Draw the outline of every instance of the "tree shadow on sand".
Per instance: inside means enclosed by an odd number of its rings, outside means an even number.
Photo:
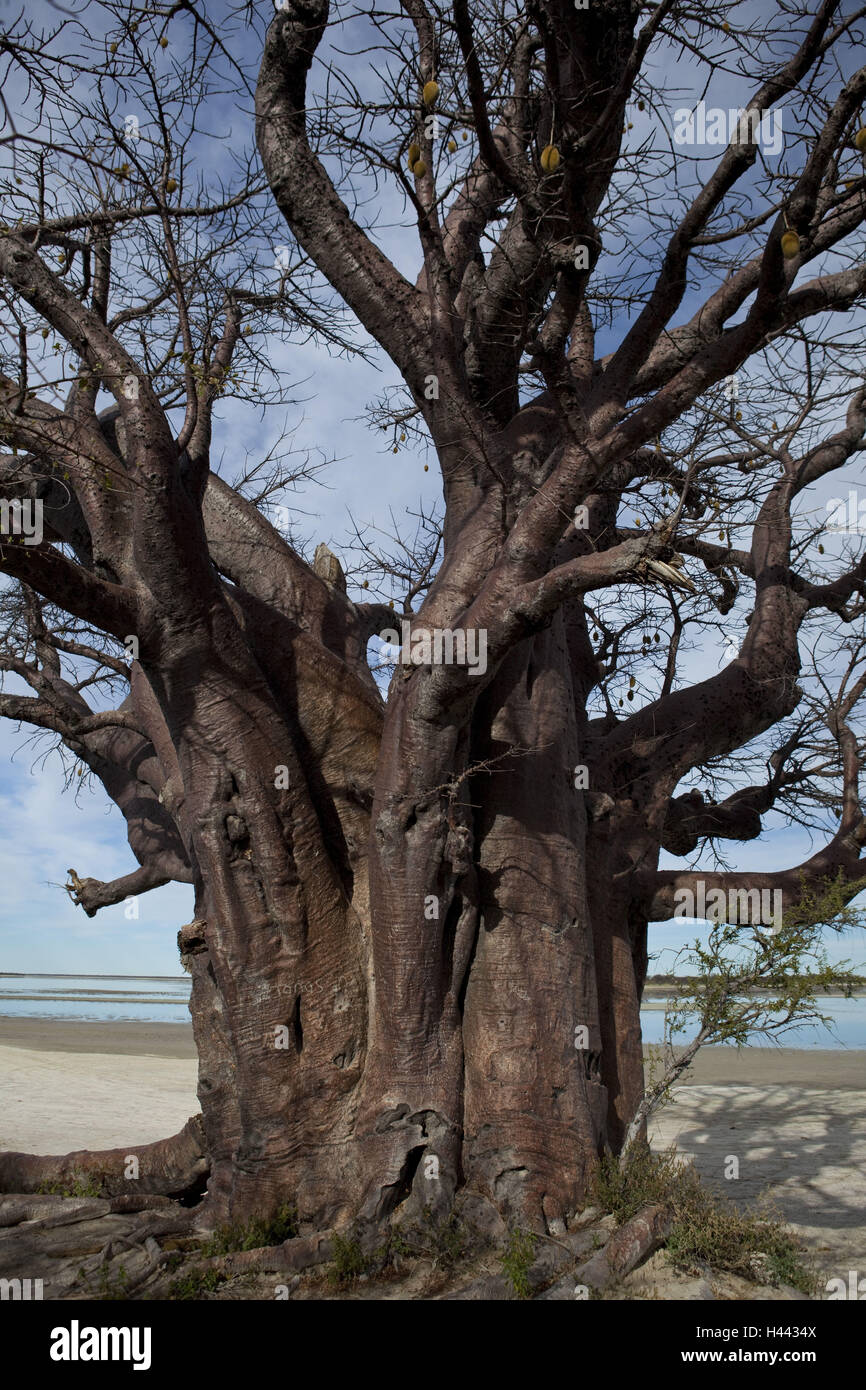
[[[858,1260],[861,1269],[866,1261],[866,1089],[838,1091],[782,1085],[729,1085],[682,1086],[676,1093],[675,1101],[656,1116],[650,1128],[654,1149],[675,1146],[680,1157],[691,1158],[704,1181],[742,1207],[767,1196],[786,1222],[798,1227],[823,1267],[843,1256],[845,1261]]]

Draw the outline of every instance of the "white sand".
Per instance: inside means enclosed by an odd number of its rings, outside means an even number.
[[[0,1045],[0,1149],[45,1154],[60,1154],[82,1148],[99,1149],[151,1142],[175,1134],[200,1107],[196,1095],[197,1064],[194,1060],[101,1053],[52,1052]]]
[[[784,1217],[801,1231],[828,1276],[854,1269],[866,1276],[866,1053],[712,1048],[701,1053],[689,1083],[677,1089],[676,1103],[664,1109],[653,1123],[653,1140],[658,1148],[675,1144],[682,1155],[693,1157],[702,1174],[738,1201],[750,1201],[766,1191]],[[198,1109],[192,1030],[181,1025],[88,1023],[3,1018],[0,1022],[0,1149],[50,1154],[151,1142],[175,1134]],[[739,1159],[739,1179],[724,1180],[727,1156]]]
[[[830,1090],[791,1085],[712,1084],[680,1087],[674,1104],[658,1113],[651,1130],[655,1147],[674,1145],[682,1156],[693,1158],[701,1174],[738,1202],[752,1201],[765,1192],[786,1220],[798,1228],[824,1271],[847,1278],[849,1268],[866,1275],[866,1089]],[[730,1158],[739,1159],[739,1178],[725,1179],[725,1173]]]

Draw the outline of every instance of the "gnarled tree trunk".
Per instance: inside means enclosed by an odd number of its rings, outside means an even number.
[[[715,802],[677,788],[690,773],[741,751],[801,704],[799,628],[818,609],[850,624],[863,615],[866,561],[821,584],[791,521],[805,490],[863,451],[866,393],[859,378],[841,428],[815,442],[839,394],[800,403],[768,444],[717,409],[719,383],[818,313],[847,312],[866,297],[863,256],[805,283],[796,276],[863,226],[863,181],[839,177],[866,94],[866,68],[820,99],[822,125],[758,195],[755,141],[732,139],[706,183],[674,213],[647,208],[659,273],[639,305],[632,297],[650,262],[635,262],[614,291],[592,279],[625,195],[615,182],[632,94],[645,91],[649,47],[664,35],[672,6],[656,5],[640,30],[634,0],[542,0],[518,18],[405,3],[405,26],[386,40],[407,62],[383,107],[369,100],[340,127],[311,78],[331,18],[327,0],[284,0],[267,29],[256,94],[256,141],[275,206],[303,253],[395,365],[407,396],[389,418],[425,432],[442,471],[441,553],[409,567],[402,612],[417,633],[484,639],[484,660],[400,660],[384,700],[365,660],[368,638],[396,622],[393,604],[353,602],[339,564],[325,547],[309,567],[258,509],[210,471],[214,403],[243,378],[242,339],[291,317],[282,272],[273,295],[231,280],[219,309],[217,253],[181,267],[177,231],[224,215],[232,253],[243,240],[233,215],[254,188],[217,206],[180,206],[169,123],[140,199],[98,189],[86,215],[74,180],[70,217],[46,213],[41,164],[32,221],[0,228],[2,296],[16,300],[17,376],[0,370],[1,498],[46,503],[46,535],[32,547],[0,538],[0,569],[19,584],[0,662],[33,692],[0,691],[0,714],[54,732],[99,779],[124,816],[138,868],[108,884],[70,871],[69,891],[87,913],[175,879],[194,885],[196,918],[180,931],[180,956],[190,972],[211,1223],[266,1216],[288,1202],[311,1227],[430,1210],[444,1218],[459,1198],[541,1231],[559,1232],[582,1202],[597,1157],[622,1146],[644,1087],[639,1007],[647,966],[647,922],[666,918],[696,872],[658,869],[661,849],[689,855],[702,841],[754,839],[763,814],[814,776],[814,806],[828,807],[827,777],[841,772],[840,829],[804,867],[736,879],[797,892],[834,874],[850,897],[862,884],[858,743],[846,720],[866,686],[853,662],[822,714],[834,745],[813,775],[815,707],[769,754],[767,781]],[[760,112],[850,63],[825,61],[829,47],[852,40],[824,0],[778,60],[769,44],[752,100]],[[684,625],[729,613],[742,585],[755,588],[742,643],[727,667],[683,689],[675,660]],[[359,223],[368,191],[390,177],[416,219],[424,269],[410,283]],[[160,276],[135,309],[113,305],[111,238],[139,225]],[[63,339],[78,362],[63,410],[27,376],[27,340]],[[118,710],[92,710],[60,654],[129,682]],[[736,257],[690,320],[674,322],[689,288],[730,240]],[[372,178],[350,210],[330,172],[356,159]],[[171,294],[178,320],[160,348],[135,356]],[[73,1161],[13,1157],[0,1175],[72,1171]],[[595,355],[606,306],[625,320],[616,350]],[[429,125],[442,77],[440,118],[467,138],[438,147]],[[104,1157],[112,1192],[122,1180],[120,1150]],[[636,704],[634,667],[657,653]],[[809,380],[841,373],[850,344]],[[105,173],[87,146],[80,168]],[[200,133],[193,89],[188,139]],[[728,498],[732,517],[709,523]]]

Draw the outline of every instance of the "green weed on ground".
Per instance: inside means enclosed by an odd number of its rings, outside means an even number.
[[[255,1218],[245,1224],[224,1225],[215,1230],[202,1249],[202,1253],[208,1256],[215,1256],[237,1251],[244,1251],[277,1245],[298,1235],[298,1220],[296,1206],[287,1203],[283,1205],[271,1220]]]
[[[747,1212],[739,1209],[731,1201],[706,1189],[692,1164],[683,1164],[672,1151],[656,1154],[641,1146],[623,1170],[614,1158],[602,1159],[595,1174],[594,1200],[622,1225],[647,1204],[665,1204],[673,1211],[674,1221],[665,1246],[670,1262],[684,1272],[698,1274],[710,1269],[762,1283],[790,1285],[806,1295],[814,1293],[818,1284],[799,1239],[770,1208],[760,1205]]]
[[[343,1235],[337,1231],[333,1238],[333,1247],[332,1266],[329,1272],[329,1282],[335,1287],[345,1287],[370,1270],[373,1258],[365,1253],[358,1238],[353,1234]]]
[[[216,1270],[194,1267],[170,1283],[167,1297],[172,1300],[191,1300],[200,1299],[205,1293],[214,1292],[227,1280],[227,1275]]]
[[[531,1292],[528,1274],[534,1260],[536,1239],[534,1234],[516,1227],[511,1232],[504,1252],[501,1257],[502,1268],[518,1299],[527,1299]]]
[[[50,1195],[81,1198],[88,1197],[100,1197],[102,1193],[102,1182],[94,1175],[73,1172],[69,1177],[63,1180],[43,1181],[35,1189],[36,1193]]]
[[[383,1243],[365,1252],[356,1228],[334,1235],[332,1264],[328,1277],[333,1286],[346,1287],[363,1275],[386,1278],[392,1276],[404,1260],[430,1259],[438,1268],[453,1268],[467,1252],[470,1244],[469,1234],[460,1220],[459,1213],[452,1211],[446,1219],[436,1219],[429,1207],[424,1207],[419,1220],[395,1225],[388,1232]]]

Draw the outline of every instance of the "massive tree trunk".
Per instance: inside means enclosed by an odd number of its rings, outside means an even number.
[[[351,872],[340,874],[339,858],[326,841],[290,730],[262,674],[227,614],[200,641],[186,630],[176,661],[164,659],[153,679],[177,756],[184,791],[178,813],[196,884],[196,917],[200,925],[194,953],[193,1021],[201,1060],[199,1094],[211,1154],[213,1203],[239,1221],[292,1197],[303,1211],[319,1214],[340,1190],[341,1154],[351,1134],[351,1096],[364,1056],[366,1005],[361,923],[352,901]]]
[[[560,619],[549,630],[515,648],[480,702],[473,728],[473,754],[490,765],[471,784],[478,841],[480,919],[478,941],[466,992],[466,1147],[468,1176],[499,1206],[537,1227],[563,1221],[577,1209],[606,1137],[606,1098],[599,1071],[602,1044],[589,889],[593,869],[587,859],[587,820],[583,792],[575,787],[575,769],[581,761],[571,675]]]
[[[166,301],[109,316],[111,217],[61,219],[44,239],[42,192],[36,224],[0,229],[0,277],[25,308],[18,343],[43,320],[75,351],[77,380],[63,411],[28,386],[39,374],[0,375],[3,493],[52,503],[44,543],[0,545],[2,572],[20,582],[26,637],[2,639],[3,662],[34,694],[0,691],[0,713],[54,732],[100,779],[123,815],[139,869],[107,884],[71,871],[70,892],[88,913],[174,879],[194,884],[196,917],[179,934],[180,957],[189,970],[209,1179],[205,1220],[245,1222],[291,1202],[311,1227],[462,1207],[556,1234],[583,1202],[596,1159],[621,1147],[644,1087],[639,1006],[647,968],[647,922],[672,915],[674,893],[696,874],[657,871],[661,848],[688,855],[703,839],[754,839],[764,812],[805,778],[794,754],[815,751],[809,717],[770,754],[768,780],[714,803],[676,789],[692,770],[735,755],[799,705],[799,628],[819,608],[850,622],[862,614],[866,563],[819,584],[790,521],[804,490],[863,451],[866,393],[858,381],[842,428],[819,443],[801,401],[760,464],[759,434],[716,410],[718,383],[817,312],[849,311],[866,293],[862,263],[793,287],[798,272],[862,225],[862,187],[838,175],[866,89],[866,69],[844,83],[797,174],[772,176],[766,210],[739,228],[740,179],[754,176],[756,146],[736,139],[670,230],[655,284],[637,306],[629,270],[608,304],[629,310],[620,346],[597,359],[589,284],[622,195],[607,197],[648,53],[671,8],[657,5],[638,34],[634,0],[535,3],[497,51],[499,24],[458,0],[450,14],[407,3],[406,68],[382,110],[373,102],[335,134],[307,82],[330,20],[328,0],[285,0],[268,28],[256,95],[256,134],[264,172],[292,237],[398,369],[407,395],[391,418],[423,428],[439,459],[444,507],[440,555],[411,568],[403,599],[414,633],[484,634],[485,668],[433,658],[398,665],[384,701],[366,662],[367,639],[395,622],[394,604],[353,602],[335,556],[308,567],[258,510],[210,472],[213,406],[235,370],[243,314],[291,316],[282,295],[228,286],[219,324],[210,277],[178,271],[173,222],[210,213],[167,205],[169,150],[160,153],[159,204],[117,210],[161,226],[181,332],[152,378],[126,346]],[[856,740],[845,722],[866,683],[824,711],[836,744],[819,776],[821,806],[838,751],[843,784],[839,833],[803,868],[737,879],[790,889],[840,874],[850,896],[862,881]],[[365,160],[375,180],[392,175],[416,218],[425,266],[410,283],[359,223],[367,195],[344,199],[314,145],[318,138],[332,168]],[[729,666],[685,689],[675,660],[687,602],[702,625],[731,610],[741,583],[755,586],[743,644]],[[778,69],[768,54],[754,104],[766,112],[807,80],[830,35],[833,0],[824,0]],[[716,272],[719,243],[755,236],[691,321],[673,324],[702,253]],[[61,652],[130,681],[120,709],[95,712],[61,668]],[[446,66],[451,89],[438,108],[474,153],[452,169],[430,134],[430,83]],[[633,673],[659,613],[671,648],[634,705]],[[733,521],[713,542],[704,515],[728,490]],[[157,1184],[174,1181],[172,1145],[151,1155]],[[59,636],[36,595],[71,621]],[[744,514],[753,530],[748,549],[731,542]],[[702,590],[683,570],[685,554],[703,567]],[[639,491],[651,521],[623,515]],[[0,1174],[46,1172],[15,1157]],[[805,420],[810,434],[799,459],[793,439]],[[59,274],[41,250],[64,247]],[[87,266],[78,290],[66,256]],[[118,1185],[119,1150],[103,1158]],[[116,405],[97,416],[100,388]]]
[[[386,718],[373,822],[373,953],[375,984],[371,994],[371,1048],[366,1070],[360,1132],[370,1156],[371,1213],[413,1192],[413,1204],[445,1209],[457,1186],[491,1201],[502,1212],[537,1227],[564,1222],[579,1206],[592,1168],[605,1146],[605,1096],[600,1077],[599,1007],[587,891],[586,818],[582,793],[573,786],[578,747],[571,679],[560,624],[515,649],[469,714],[462,730],[449,723],[433,733],[396,704]]]
[[[489,668],[398,664],[385,706],[362,666],[365,634],[394,620],[383,607],[362,611],[303,565],[254,512],[215,483],[205,494],[206,551],[190,556],[187,538],[198,526],[192,501],[181,493],[169,525],[161,492],[135,498],[139,527],[134,569],[120,545],[112,558],[134,598],[105,624],[140,633],[141,649],[119,731],[79,724],[81,698],[47,667],[53,712],[63,697],[71,742],[103,777],[130,824],[130,839],[153,886],[180,865],[196,887],[195,917],[178,943],[193,976],[192,1015],[200,1061],[199,1092],[210,1167],[206,1220],[244,1221],[293,1202],[303,1222],[318,1226],[429,1209],[445,1216],[457,1195],[539,1230],[559,1231],[581,1205],[597,1157],[621,1144],[643,1089],[639,1004],[646,968],[646,924],[659,887],[658,854],[670,820],[679,837],[700,831],[700,807],[676,819],[671,794],[683,770],[707,752],[735,748],[790,709],[795,698],[796,628],[807,608],[776,580],[790,540],[782,485],[769,497],[755,543],[756,609],[742,657],[703,689],[668,694],[633,721],[587,719],[587,692],[596,666],[579,597],[531,621],[508,600],[514,585],[536,594],[523,554],[510,560],[498,494],[479,492],[468,525],[485,543],[469,549],[458,526],[412,630],[485,630]],[[510,498],[532,499],[533,448],[557,456],[549,411],[536,407],[522,419],[519,451],[508,429],[499,442],[499,477],[511,477]],[[118,891],[84,880],[81,901],[117,900]],[[560,567],[585,563],[574,532],[559,553]],[[709,699],[719,716],[698,730],[696,715]],[[254,563],[259,535],[269,549],[267,567]]]
[[[599,986],[616,943],[607,930],[609,899],[601,898],[593,930],[584,794],[573,785],[579,750],[572,690],[562,632],[555,627],[516,649],[478,703],[464,732],[448,726],[413,743],[413,720],[396,699],[385,720],[371,830],[372,905],[368,924],[332,886],[324,842],[303,815],[303,792],[293,800],[291,839],[280,831],[298,877],[287,900],[275,897],[287,871],[265,873],[259,830],[278,745],[252,763],[256,743],[249,729],[220,751],[221,779],[197,763],[184,778],[214,791],[183,811],[210,829],[191,850],[202,874],[201,927],[186,937],[194,979],[193,1012],[200,1057],[200,1097],[212,1156],[211,1207],[236,1219],[292,1199],[304,1220],[325,1224],[357,1214],[381,1219],[402,1203],[446,1213],[457,1189],[484,1197],[513,1220],[559,1230],[581,1203],[594,1164],[608,1142]],[[639,1051],[638,1002],[642,980],[619,978],[613,1050]],[[300,912],[296,927],[291,917],[292,895]],[[303,852],[306,834],[320,851]]]

